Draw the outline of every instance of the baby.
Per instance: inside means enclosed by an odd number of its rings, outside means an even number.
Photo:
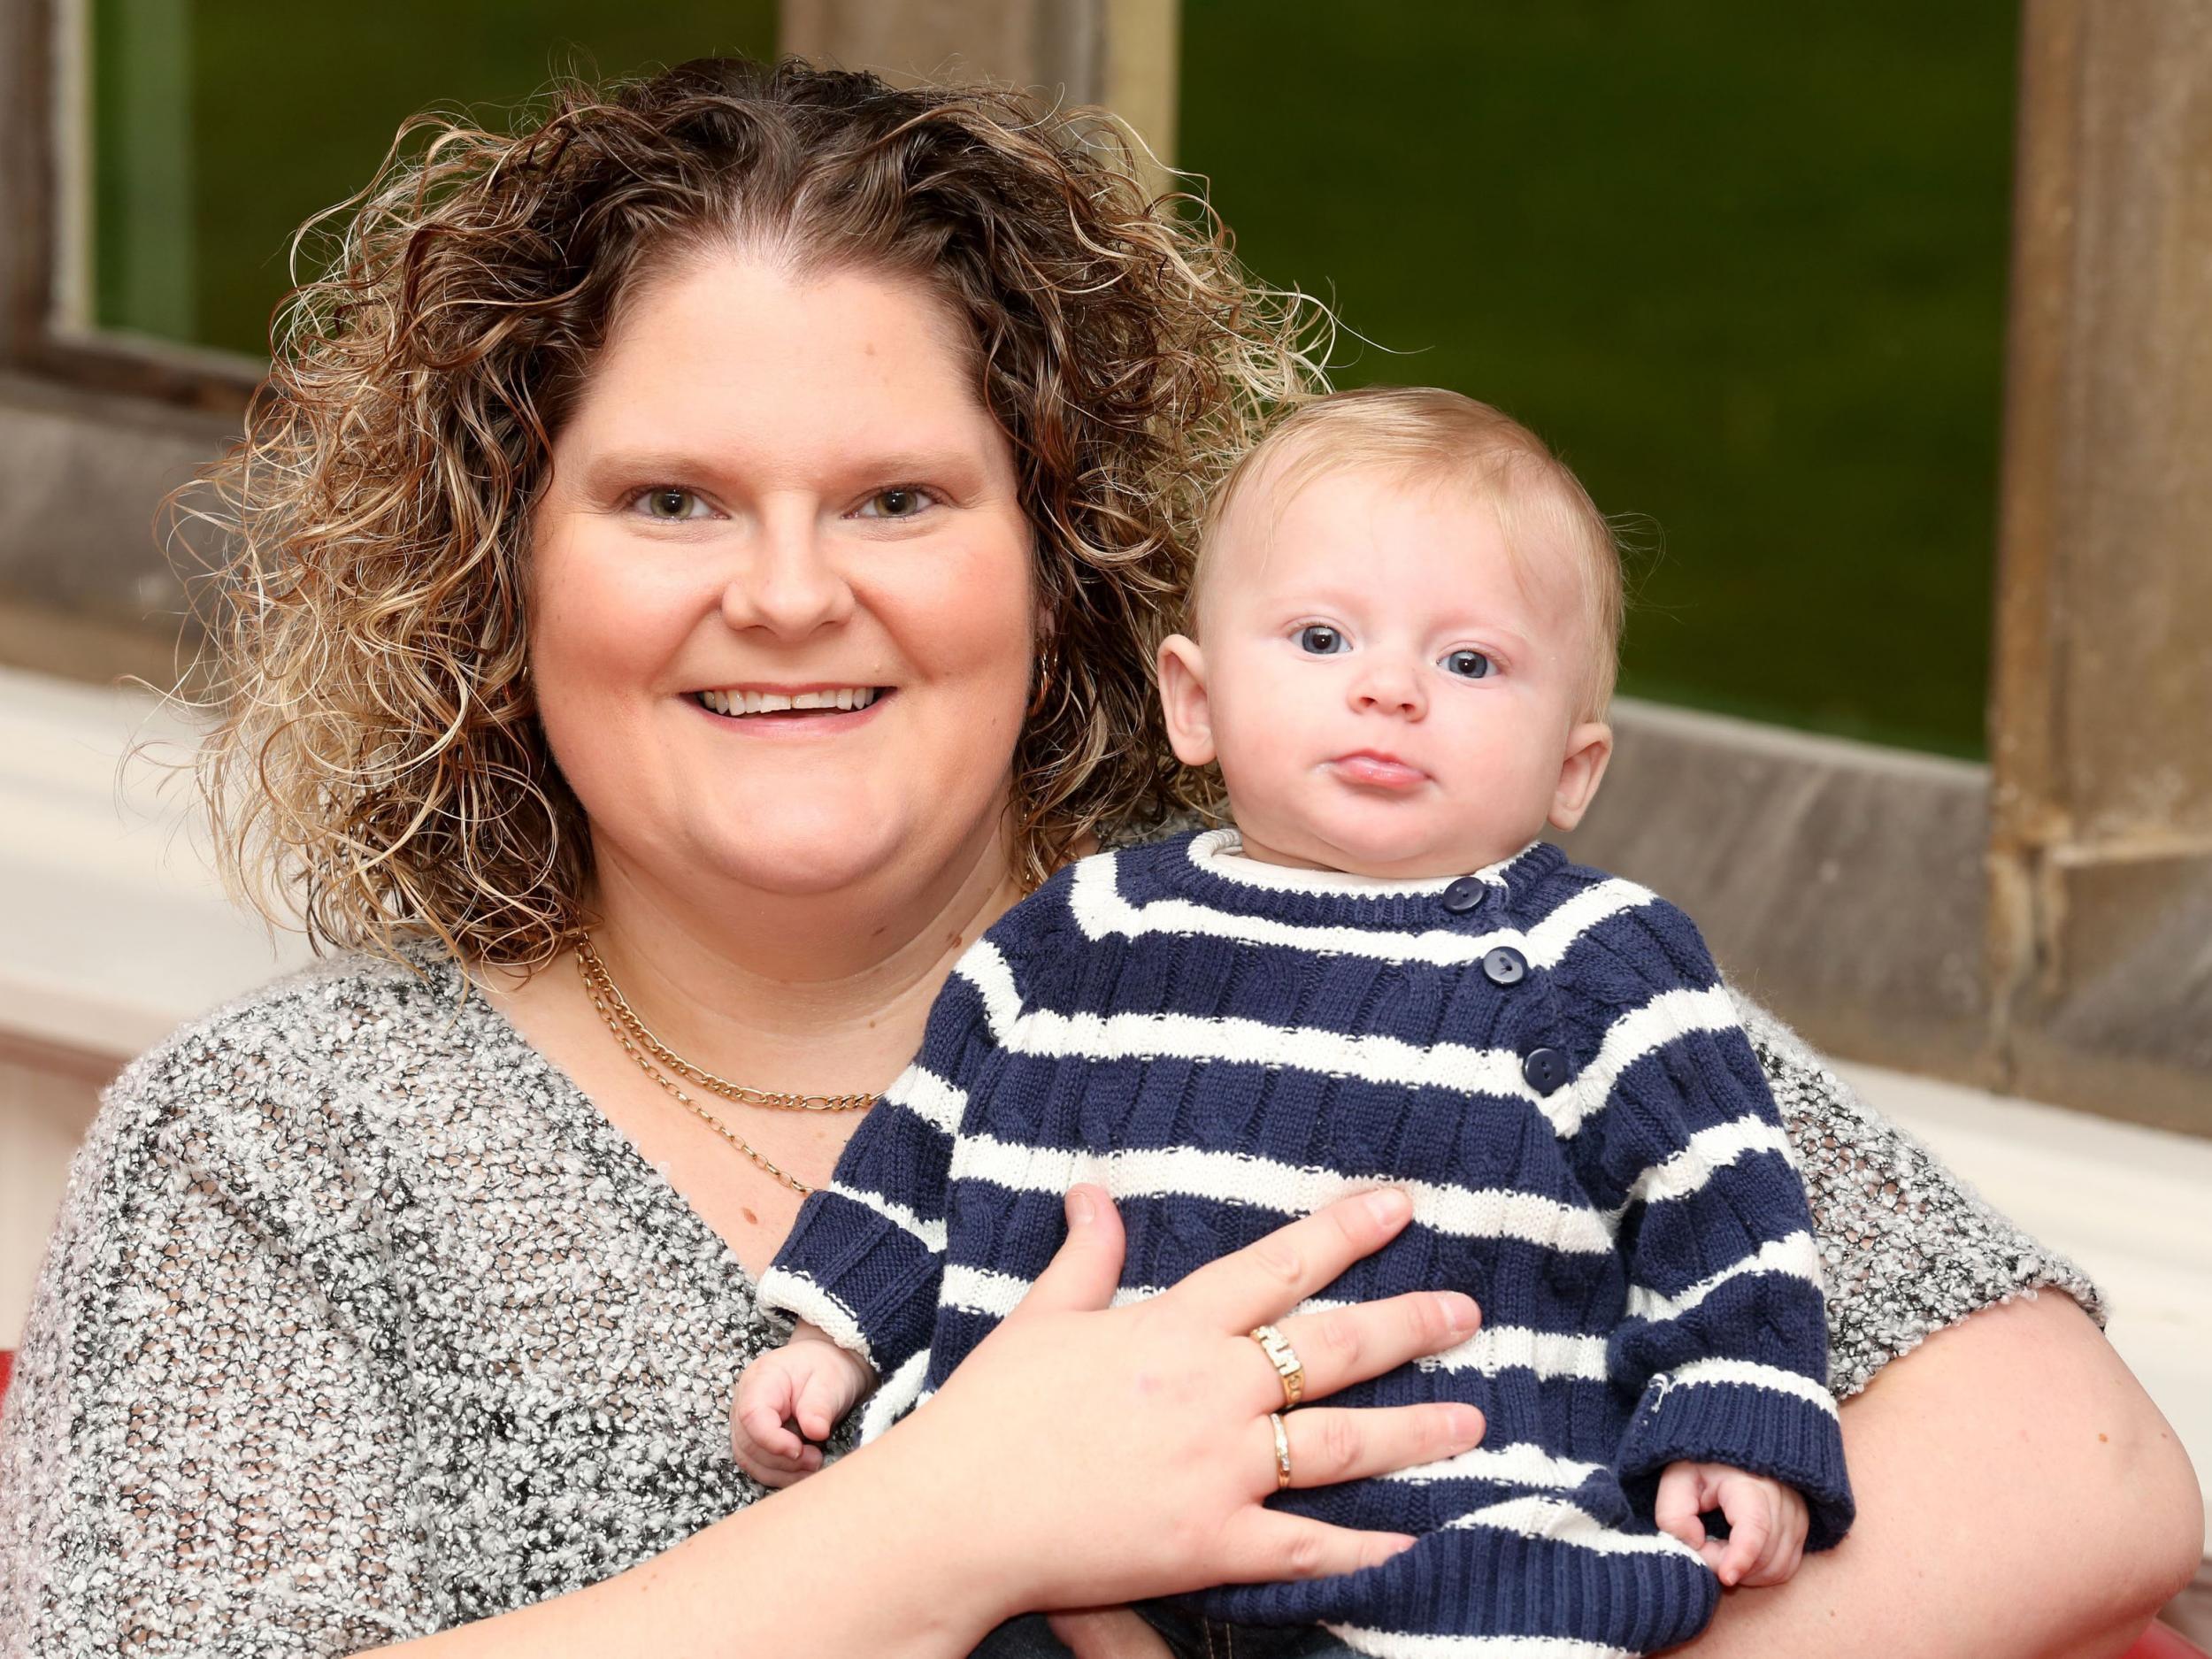
[[[1468,1401],[1486,1415],[1483,1445],[1454,1459],[1352,1486],[1279,1492],[1278,1505],[1419,1540],[1379,1567],[1341,1578],[1221,1588],[1147,1611],[1180,1651],[1205,1651],[1204,1619],[1302,1630],[1234,1631],[1239,1651],[1314,1653],[1317,1623],[1360,1654],[1502,1653],[1485,1638],[1551,1638],[1546,1654],[1644,1653],[1691,1639],[1709,1619],[1721,1584],[1775,1584],[1851,1522],[1809,1212],[1761,1069],[1694,924],[1645,888],[1574,864],[1537,833],[1581,819],[1605,772],[1622,594],[1612,534],[1578,483],[1532,434],[1489,407],[1442,390],[1376,389],[1324,398],[1291,414],[1231,474],[1211,504],[1184,634],[1159,648],[1160,692],[1177,756],[1220,766],[1237,826],[1084,859],[1058,873],[964,955],[931,1013],[922,1051],[850,1142],[830,1187],[809,1199],[761,1294],[806,1323],[741,1379],[740,1461],[778,1483],[818,1462],[817,1441],[873,1386],[864,1435],[926,1397],[1019,1299],[1062,1241],[1060,1195],[1083,1179],[1112,1191],[1127,1225],[1124,1296],[1143,1296],[1341,1193],[1388,1182],[1414,1196],[1414,1223],[1333,1290],[1342,1300],[1448,1286],[1473,1295],[1485,1323],[1464,1346],[1333,1397],[1332,1404]]]

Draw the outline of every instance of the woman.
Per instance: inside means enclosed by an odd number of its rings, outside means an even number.
[[[892,91],[862,77],[706,62],[603,96],[576,91],[519,139],[445,129],[365,199],[329,280],[307,289],[247,443],[218,475],[227,549],[223,709],[203,775],[242,872],[282,877],[320,939],[371,949],[218,1012],[126,1072],[88,1143],[40,1292],[0,1461],[0,1624],[42,1651],[346,1653],[418,1638],[426,1655],[660,1651],[956,1655],[1022,1609],[1108,1604],[1214,1581],[1348,1570],[1396,1546],[1270,1512],[1276,1373],[1243,1332],[1276,1317],[1320,1394],[1464,1338],[1477,1310],[1449,1294],[1282,1318],[1406,1220],[1400,1196],[1347,1201],[1138,1306],[1102,1312],[1119,1261],[1111,1206],[1079,1188],[1055,1270],[924,1413],[768,1505],[730,1463],[721,1417],[740,1366],[772,1336],[749,1289],[868,1097],[900,1071],[950,962],[1042,869],[1189,803],[1164,759],[1145,672],[1158,611],[1185,570],[1194,499],[1275,403],[1310,382],[1295,319],[1252,289],[1203,224],[1152,212],[1110,138],[988,96]],[[1734,1597],[1697,1652],[2110,1652],[2193,1566],[2196,1494],[2170,1434],[2074,1301],[2092,1294],[1861,1109],[1780,1029],[1758,1028],[1801,1149],[1835,1276],[1835,1368],[1846,1427],[1863,1516],[1855,1539],[1778,1591]],[[1295,1478],[1312,1486],[1453,1455],[1480,1437],[1468,1410],[1330,1411],[1290,1414]],[[1068,1625],[1086,1650],[1143,1650],[1123,1621]]]

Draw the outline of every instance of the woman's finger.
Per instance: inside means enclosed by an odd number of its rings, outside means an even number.
[[[1064,1200],[1069,1236],[1004,1323],[1015,1324],[1057,1311],[1101,1310],[1108,1306],[1119,1280],[1125,1249],[1124,1233],[1117,1210],[1103,1188],[1089,1183],[1071,1188]]]
[[[1342,1198],[1190,1273],[1169,1294],[1222,1329],[1241,1331],[1280,1317],[1338,1279],[1352,1263],[1370,1254],[1402,1230],[1411,1214],[1410,1200],[1402,1192],[1387,1187]]]
[[[1415,1540],[1408,1535],[1355,1531],[1268,1509],[1251,1509],[1239,1517],[1228,1548],[1228,1565],[1221,1582],[1239,1583],[1312,1578],[1355,1571],[1379,1565],[1413,1545]]]
[[[1304,1394],[1310,1397],[1325,1396],[1351,1383],[1379,1376],[1412,1360],[1452,1347],[1469,1339],[1478,1327],[1481,1312],[1472,1299],[1456,1292],[1414,1292],[1375,1302],[1351,1304],[1272,1321],[1298,1359],[1304,1374]],[[1279,1385],[1279,1377],[1263,1350],[1254,1344],[1262,1393]]]
[[[1292,1471],[1290,1485],[1301,1488],[1325,1486],[1440,1462],[1471,1449],[1480,1441],[1485,1427],[1483,1414],[1471,1405],[1445,1402],[1392,1408],[1316,1408],[1286,1415],[1284,1419]],[[1276,1468],[1272,1426],[1263,1419],[1256,1425],[1256,1472],[1271,1483]]]

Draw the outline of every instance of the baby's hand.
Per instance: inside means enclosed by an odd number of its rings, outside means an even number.
[[[756,1359],[741,1375],[732,1413],[733,1455],[740,1468],[766,1486],[787,1486],[822,1467],[821,1442],[867,1389],[873,1377],[866,1363],[814,1327],[802,1322],[787,1345]]]
[[[1696,1548],[1725,1586],[1770,1586],[1788,1580],[1801,1559],[1809,1520],[1806,1503],[1799,1491],[1779,1481],[1718,1463],[1677,1463],[1664,1469],[1658,1489],[1654,1517],[1660,1530]],[[1700,1516],[1717,1508],[1727,1517],[1731,1534],[1725,1543],[1708,1537]]]

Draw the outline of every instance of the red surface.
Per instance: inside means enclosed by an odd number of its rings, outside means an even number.
[[[12,1373],[14,1355],[12,1350],[0,1350],[0,1404],[4,1404]]]
[[[2204,1650],[2162,1625],[2153,1624],[2123,1655],[2121,1659],[2207,1659]]]

